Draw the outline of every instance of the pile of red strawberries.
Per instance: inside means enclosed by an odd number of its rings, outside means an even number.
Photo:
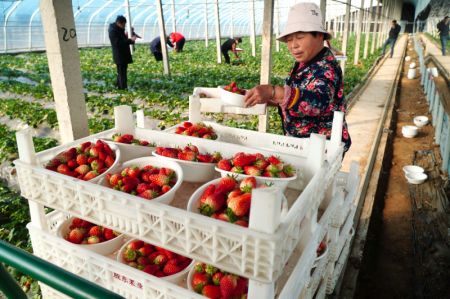
[[[291,165],[283,163],[281,159],[275,156],[266,157],[260,153],[250,154],[240,152],[235,154],[233,158],[229,159],[223,159],[218,162],[217,167],[222,170],[229,171],[234,173],[243,174],[254,176],[272,177],[279,178],[285,178],[295,176],[295,169]]]
[[[326,242],[322,241],[321,242],[316,250],[317,257],[321,256],[326,250],[327,246]]]
[[[93,223],[83,220],[79,218],[73,218],[71,225],[69,227],[70,231],[65,238],[69,242],[77,244],[95,244],[110,240],[118,236],[119,233],[107,228],[93,224]]]
[[[88,142],[83,143],[78,147],[73,147],[66,151],[59,154],[48,162],[44,168],[84,180],[90,180],[105,172],[108,168],[112,166],[115,160],[115,154],[108,144],[100,140],[94,143]]]
[[[220,179],[219,183],[208,185],[202,194],[199,199],[198,207],[201,214],[215,218],[224,221],[240,225],[244,227],[248,227],[249,216],[251,203],[251,193],[254,188],[263,188],[268,186],[265,183],[258,186],[255,177],[248,177],[239,182],[233,176],[227,176]]]
[[[236,82],[231,82],[230,84],[226,85],[223,89],[230,92],[235,93],[242,95],[245,95],[246,91],[245,89],[238,88]]]
[[[130,266],[136,268],[154,276],[161,277],[172,275],[177,273],[183,270],[191,263],[191,259],[177,254],[170,251],[144,242],[139,240],[132,240],[126,247],[122,255],[123,260]]]
[[[171,158],[187,161],[192,161],[206,163],[216,163],[223,158],[220,153],[216,152],[212,154],[206,153],[200,153],[198,149],[195,145],[186,145],[183,149],[179,148],[163,147],[156,147],[155,153],[159,155]]]
[[[215,267],[201,263],[197,263],[194,267],[195,272],[190,283],[193,289],[204,296],[213,299],[242,299],[247,298],[248,286],[248,279],[231,274],[220,270]]]
[[[138,145],[145,146],[154,146],[154,143],[151,143],[145,140],[143,140],[135,139],[133,135],[131,134],[123,134],[117,133],[112,136],[112,140],[115,142],[121,143]]]
[[[176,183],[177,179],[175,171],[169,168],[159,168],[151,165],[147,165],[141,168],[137,166],[127,167],[119,173],[113,174],[107,174],[106,177],[111,188],[144,198],[150,200],[168,192]]]
[[[194,124],[188,121],[185,121],[182,126],[179,126],[175,129],[175,133],[178,134],[196,137],[215,140],[216,138],[217,140],[217,135],[211,126],[208,126],[201,122],[195,123]]]

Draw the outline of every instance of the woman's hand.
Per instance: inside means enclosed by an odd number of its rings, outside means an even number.
[[[251,89],[246,92],[244,100],[245,102],[245,107],[249,107],[253,106],[257,104],[264,104],[269,102],[272,100],[274,87],[271,85],[259,85]]]

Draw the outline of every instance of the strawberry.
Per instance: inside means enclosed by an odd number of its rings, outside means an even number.
[[[232,166],[229,160],[223,159],[219,161],[217,165],[218,168],[226,171],[230,171],[232,168]]]
[[[92,143],[88,141],[89,142],[85,142],[80,145],[80,149],[83,151],[88,148],[92,145]]]
[[[167,185],[163,185],[165,186],[162,186],[161,190],[162,194],[164,194],[171,190],[171,186]]]
[[[97,159],[93,161],[90,165],[93,170],[98,170],[104,168],[104,162],[100,160]]]
[[[75,159],[72,159],[68,161],[67,164],[69,167],[69,168],[73,169],[77,167],[78,165]]]
[[[220,299],[222,295],[221,294],[221,290],[219,286],[215,285],[207,285],[203,287],[202,291],[202,295],[209,298],[214,299]]]
[[[109,180],[109,184],[113,187],[117,185],[121,185],[122,183],[122,176],[119,174],[112,174],[114,175],[110,176]]]
[[[216,191],[216,192],[223,193],[225,193],[224,194],[229,192],[236,188],[237,184],[235,177],[226,175],[225,177],[221,178],[217,186]]]
[[[148,141],[144,140],[139,140],[139,145],[144,146],[149,146],[150,144]]]
[[[138,255],[136,250],[135,250],[128,248],[124,251],[123,255],[123,259],[128,262],[135,261]]]
[[[161,267],[165,265],[168,261],[169,260],[167,256],[161,253],[159,254],[154,258],[152,262],[157,265],[160,265]]]
[[[252,189],[256,188],[257,183],[255,177],[251,176],[253,177],[248,177],[243,179],[240,184],[239,187],[242,192],[246,193],[250,193],[252,190]]]
[[[155,198],[159,196],[159,193],[156,191],[149,189],[143,192],[138,194],[138,196],[143,198],[146,199],[150,200]]]
[[[191,151],[183,151],[178,153],[178,159],[188,161],[196,161],[197,159],[197,154],[195,152]]]
[[[159,271],[159,267],[156,265],[148,265],[144,267],[143,270],[146,273],[153,275],[158,271]]]
[[[81,227],[82,224],[84,220],[83,220],[79,218],[73,218],[72,223],[73,226],[74,224],[74,227]]]
[[[146,256],[150,255],[153,251],[153,246],[149,244],[145,244],[143,247],[139,248],[139,252],[142,256]]]
[[[71,171],[69,167],[67,166],[69,165],[64,164],[60,164],[57,168],[57,172],[58,172],[62,174],[68,175]]]
[[[78,166],[74,171],[79,174],[83,175],[87,174],[90,170],[90,167],[88,165],[84,164],[79,166]]]
[[[140,240],[134,240],[130,242],[127,247],[128,249],[137,250],[142,247],[144,246],[144,242]]]
[[[102,161],[106,161],[105,160],[107,156],[107,154],[105,152],[101,151],[99,153],[98,159]]]
[[[284,165],[282,172],[284,172],[285,173],[287,177],[291,177],[295,175],[295,170],[291,165],[287,164],[288,165]]]
[[[282,163],[279,158],[272,155],[273,156],[268,157],[267,160],[270,164],[272,164],[277,165]]]
[[[73,151],[68,150],[68,151],[60,153],[55,158],[59,160],[61,164],[62,163],[64,164],[66,163],[74,158],[74,154]]]
[[[204,273],[205,271],[205,264],[201,263],[202,262],[197,262],[196,264],[195,262],[194,268],[195,272],[200,273]]]
[[[215,192],[216,186],[213,184],[211,184],[207,186],[204,191],[200,198],[200,202],[201,201],[207,197],[211,195]]]
[[[91,171],[90,171],[84,175],[85,176],[81,179],[88,181],[86,180],[90,180],[98,176],[98,172],[94,170],[93,170]]]
[[[199,151],[198,147],[192,144],[188,144],[184,149],[185,151],[189,150],[194,152],[198,154],[199,152]]]
[[[242,277],[239,277],[237,280],[237,284],[235,289],[233,295],[239,297],[247,293],[248,289],[248,280]]]
[[[263,176],[266,177],[277,177],[277,174],[266,170],[266,171],[263,172]]]
[[[211,139],[209,140],[217,139],[212,137],[214,136],[212,134],[206,133],[208,134],[204,134],[203,136],[200,136],[205,139]]]
[[[197,159],[199,162],[208,163],[212,163],[213,161],[213,157],[211,155],[207,154],[199,154],[197,155]]]
[[[235,156],[233,160],[233,165],[235,166],[239,166],[241,167],[253,164],[255,161],[256,160],[254,155],[249,155],[244,153],[240,153],[236,155]]]
[[[223,193],[219,193],[216,191],[215,193],[208,196],[202,200],[201,201],[200,212],[204,215],[210,216],[215,212],[219,210],[224,206],[225,202],[225,196]]]
[[[77,228],[74,229],[69,232],[69,234],[67,240],[70,242],[77,244],[81,244],[83,240],[84,236],[83,232],[81,229]]]
[[[249,193],[245,193],[241,195],[236,197],[231,198],[229,202],[228,201],[228,206],[227,213],[230,218],[233,218],[230,216],[235,216],[240,217],[245,216],[249,212],[251,200],[251,194]]]
[[[219,220],[227,222],[231,222],[229,216],[225,213],[221,212],[223,213],[216,214],[218,213],[213,214],[212,217]]]
[[[278,166],[274,164],[269,164],[266,168],[266,172],[270,172],[271,173],[276,177],[279,171],[280,171]]]
[[[156,147],[155,149],[155,153],[159,155],[162,155],[162,153],[164,150],[164,148],[162,147]]]
[[[227,202],[227,204],[229,200],[234,197],[238,196],[242,194],[242,192],[240,188],[237,188],[235,189],[228,194]]]
[[[187,128],[181,127],[177,127],[175,130],[175,134],[182,134],[186,129]]]
[[[144,192],[149,189],[150,189],[150,185],[146,183],[139,183],[136,188],[136,192],[139,194]]]
[[[242,168],[243,167],[238,166],[234,166],[229,170],[234,173],[243,174],[244,172]]]
[[[191,122],[187,121],[186,120],[183,124],[183,127],[186,128],[192,127],[193,125]]]
[[[212,155],[212,159],[214,163],[216,163],[220,161],[221,159],[222,161],[222,156],[220,152],[214,152]]]
[[[227,274],[229,275],[225,275],[220,281],[220,287],[221,293],[223,298],[230,298],[232,297],[237,286],[237,277],[231,274]]]
[[[163,167],[159,169],[159,174],[165,175],[169,177],[170,179],[174,178],[176,174],[174,170],[169,168],[167,168]]]
[[[169,262],[164,266],[163,270],[164,274],[168,275],[172,275],[177,273],[181,271],[182,269],[178,264],[174,262],[175,263],[169,263]],[[176,261],[175,259],[174,261]]]
[[[94,147],[90,148],[89,152],[89,156],[92,157],[96,157],[94,158],[98,157],[99,153],[99,152],[98,148]]]
[[[201,293],[203,288],[209,283],[209,279],[207,274],[203,273],[196,273],[193,275],[192,282],[192,286],[194,290],[198,293]]]
[[[129,185],[133,187],[130,188],[133,189],[139,184],[139,179],[133,177],[127,176],[122,179],[122,183],[125,185]]]
[[[88,235],[90,236],[94,236],[101,237],[103,233],[102,227],[100,226],[94,226],[90,228]]]
[[[89,244],[95,244],[100,243],[100,240],[98,236],[93,235],[93,236],[88,237],[87,242]]]
[[[173,158],[178,158],[178,150],[172,149],[164,149],[161,153],[161,155],[166,157]]]
[[[224,275],[224,273],[220,271],[216,272],[212,277],[212,280],[214,284],[214,285],[218,286],[220,285],[220,281]]]
[[[61,163],[58,159],[54,158],[52,159],[47,163],[45,167],[48,169],[55,170],[56,170],[56,169]]]
[[[138,178],[140,175],[140,171],[139,167],[135,166],[133,167],[128,168],[127,172],[127,176],[134,178]]]
[[[261,169],[260,169],[256,166],[244,166],[244,173],[248,175],[255,176],[260,176],[261,174]]]
[[[146,266],[147,265],[151,264],[151,262],[148,258],[144,256],[141,256],[137,258],[137,262],[138,264]]]
[[[103,228],[103,236],[105,240],[110,240],[116,237],[116,235],[113,230],[112,230],[108,228]]]
[[[160,174],[154,174],[149,176],[149,180],[154,183],[161,187],[170,183],[170,178],[167,176]]]
[[[235,220],[234,224],[239,225],[243,227],[248,227],[248,222],[246,220],[240,219],[236,221]]]

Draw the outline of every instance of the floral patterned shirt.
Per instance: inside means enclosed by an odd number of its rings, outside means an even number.
[[[280,106],[280,112],[283,122],[283,128],[286,135],[303,138],[309,137],[311,133],[316,133],[326,135],[327,139],[331,138],[331,133],[334,111],[341,111],[345,113],[346,109],[345,99],[343,93],[343,84],[342,71],[335,58],[329,49],[325,47],[310,62],[306,63],[296,63],[291,71],[290,75],[286,80],[284,101]],[[344,150],[347,151],[352,143],[348,131],[347,124],[344,117],[342,140],[345,145]]]

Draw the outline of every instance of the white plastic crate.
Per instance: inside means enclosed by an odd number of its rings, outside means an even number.
[[[291,208],[286,218],[281,224],[275,234],[266,234],[228,224],[155,202],[145,200],[88,182],[82,181],[17,160],[16,167],[23,196],[36,202],[106,226],[154,244],[165,247],[176,252],[208,263],[246,277],[268,282],[277,278],[282,270],[283,262],[287,260],[299,239],[301,224],[308,215],[317,209],[337,169],[333,170],[326,161],[314,174],[310,172],[312,179],[305,183],[306,187]],[[251,149],[237,145],[225,145],[214,141],[199,139],[195,143],[211,150],[221,150],[227,155],[240,151],[269,153],[262,150]],[[178,145],[186,144],[186,139],[198,139],[148,130],[136,129],[136,132],[145,133],[154,138],[150,141],[167,142]],[[281,154],[281,158],[299,169],[299,180],[309,175],[301,172],[308,170],[308,159]],[[84,140],[80,140],[71,144],[45,151],[36,155],[37,163],[47,160],[68,147],[78,144]],[[90,137],[95,137],[111,135],[113,130]],[[297,183],[297,188],[303,187]]]
[[[50,229],[49,233],[36,228],[31,222],[27,225],[32,243],[34,254],[77,275],[102,286],[127,298],[203,298],[203,297],[184,288],[184,283],[179,286],[164,280],[135,269],[120,263],[115,260],[114,255],[109,256],[104,256],[70,243],[56,236],[55,231],[58,224],[66,219],[68,215],[55,211],[46,215],[47,224]],[[44,298],[59,298],[59,292],[44,285]]]

